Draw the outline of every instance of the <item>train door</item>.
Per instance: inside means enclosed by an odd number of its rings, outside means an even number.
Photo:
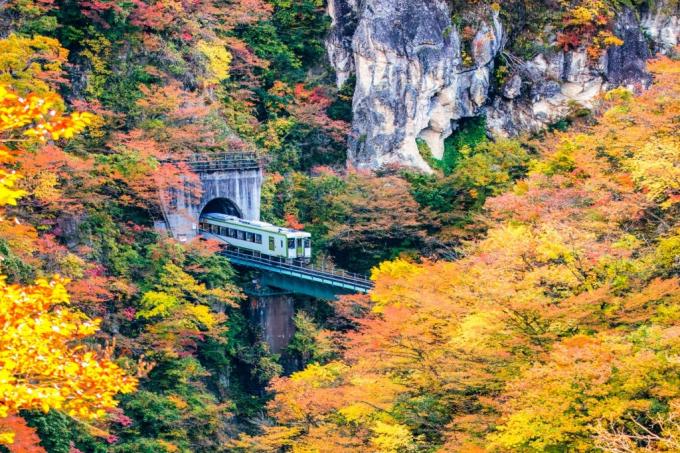
[[[310,238],[304,238],[303,242],[304,244],[304,256],[306,259],[310,259],[311,257],[311,242]]]
[[[287,241],[288,252],[287,255],[289,259],[293,259],[296,258],[295,242],[295,238],[289,238]]]

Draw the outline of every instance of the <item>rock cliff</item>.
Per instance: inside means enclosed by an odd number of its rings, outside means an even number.
[[[444,151],[444,140],[454,131],[460,118],[485,115],[490,133],[507,136],[537,131],[563,118],[575,109],[589,108],[600,93],[615,86],[626,85],[643,88],[652,80],[645,70],[645,61],[655,52],[671,52],[677,44],[680,30],[677,7],[658,0],[653,7],[639,12],[622,8],[614,18],[613,32],[624,43],[610,47],[594,60],[583,47],[565,51],[553,45],[527,59],[518,58],[507,51],[512,24],[503,24],[497,12],[491,8],[479,7],[465,14],[474,16],[474,28],[468,26],[463,30],[451,21],[455,13],[446,0],[329,0],[329,13],[332,19],[332,27],[326,43],[330,62],[336,71],[338,87],[355,75],[356,85],[353,101],[353,121],[348,154],[349,164],[359,168],[377,168],[387,164],[396,163],[431,171],[418,148],[418,140],[427,145],[434,158],[442,158]],[[510,69],[506,78],[500,82],[494,75],[495,64],[500,60]]]

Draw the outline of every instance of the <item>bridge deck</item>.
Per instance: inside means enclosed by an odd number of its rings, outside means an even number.
[[[277,275],[282,278],[266,278],[273,286],[317,297],[328,299],[339,294],[356,293],[367,293],[375,286],[371,280],[362,275],[335,270],[320,269],[312,266],[306,266],[286,263],[279,260],[264,256],[256,256],[231,249],[225,249],[219,252],[235,265],[247,267],[264,271],[272,276]],[[229,244],[219,236],[202,231],[202,235],[207,238],[211,238]],[[304,282],[309,284],[307,289]]]
[[[353,274],[335,271],[322,270],[316,268],[285,263],[272,259],[264,257],[258,257],[232,250],[225,250],[220,253],[226,257],[234,264],[292,277],[296,279],[303,280],[329,286],[337,289],[344,293],[348,292],[367,293],[373,288],[373,282],[365,277]]]

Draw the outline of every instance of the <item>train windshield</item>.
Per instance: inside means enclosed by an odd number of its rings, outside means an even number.
[[[307,248],[311,248],[311,242],[309,238],[305,238],[304,241],[304,247]]]
[[[288,239],[288,248],[290,249],[294,249],[295,247],[295,239]]]

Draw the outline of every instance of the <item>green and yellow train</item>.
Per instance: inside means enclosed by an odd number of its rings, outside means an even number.
[[[269,257],[290,263],[297,263],[308,264],[311,259],[311,234],[306,232],[277,226],[265,222],[245,220],[234,216],[217,213],[210,213],[201,217],[199,224],[199,231],[206,236],[215,236],[233,248],[251,253],[255,256]]]

